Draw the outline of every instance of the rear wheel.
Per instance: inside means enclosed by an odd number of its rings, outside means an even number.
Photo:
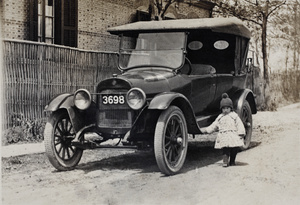
[[[246,134],[244,138],[244,146],[240,148],[242,148],[242,150],[244,150],[248,148],[250,144],[252,135],[252,113],[251,108],[247,100],[245,100],[241,109],[239,113],[239,117],[240,117],[245,127]]]
[[[68,114],[64,111],[57,111],[52,114],[49,118],[47,123],[45,127],[44,136],[45,148],[46,154],[51,164],[57,169],[61,171],[72,170],[79,162],[82,156],[83,150],[75,147],[70,144],[75,137],[75,132],[72,125]]]
[[[154,142],[154,149],[156,161],[158,166],[162,173],[167,175],[171,175],[175,174],[180,171],[185,161],[187,151],[188,147],[188,138],[186,121],[182,112],[179,108],[175,106],[171,106],[166,110],[162,112],[158,120],[155,131]]]

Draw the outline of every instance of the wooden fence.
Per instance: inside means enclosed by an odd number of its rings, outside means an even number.
[[[80,88],[85,88],[93,92],[98,82],[103,79],[112,76],[113,73],[118,73],[116,62],[117,58],[116,53],[110,52],[101,52],[89,51],[66,47],[41,43],[26,41],[3,40],[2,44],[3,54],[3,64],[4,70],[3,74],[4,86],[4,108],[6,127],[10,124],[10,119],[12,115],[19,114],[23,116],[27,119],[37,119],[45,117],[44,108],[48,101],[54,96],[66,92],[71,93]]]

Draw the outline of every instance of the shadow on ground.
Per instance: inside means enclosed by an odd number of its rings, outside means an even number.
[[[161,172],[157,166],[153,150],[148,151],[135,151],[131,153],[121,154],[117,156],[110,157],[103,159],[99,160],[89,161],[79,164],[76,169],[84,170],[86,173],[97,170],[115,170],[113,169],[122,170],[141,170],[142,173]],[[189,144],[188,151],[185,163],[182,169],[181,173],[189,172],[189,171],[217,163],[218,161],[222,160],[222,150],[218,150],[213,148],[214,142],[193,142]],[[252,149],[260,145],[260,142],[251,142],[249,149]],[[247,165],[247,163],[237,162],[237,166],[243,166]],[[110,152],[110,149],[105,151]]]
[[[116,169],[123,170],[141,170],[142,173],[161,172],[157,166],[153,150],[147,151],[137,151],[130,153],[121,154],[119,155],[98,160],[87,161],[79,164],[76,169],[84,170],[85,172],[89,172],[97,170],[112,170]],[[193,142],[189,144],[188,152],[185,163],[182,169],[181,173],[184,173],[194,169],[204,167],[216,163],[222,159],[222,151],[213,148],[213,142]],[[112,150],[106,150],[106,152],[110,152]],[[259,144],[250,147],[253,148]]]
[[[160,172],[156,162],[153,150],[145,151],[124,151],[108,149],[97,149],[95,150],[86,150],[79,164],[75,169],[83,170],[88,173],[97,170],[138,170],[143,173]],[[190,142],[185,163],[180,173],[184,173],[216,163],[222,159],[222,151],[213,148],[213,142]],[[45,154],[32,154],[34,155],[17,156],[19,157],[2,158],[2,173],[7,173],[18,172],[24,170],[36,170],[36,166],[45,169],[53,169],[52,165],[49,162]],[[252,142],[248,150],[250,150],[260,145],[260,142]],[[238,162],[237,165],[244,166],[248,164],[242,162]]]

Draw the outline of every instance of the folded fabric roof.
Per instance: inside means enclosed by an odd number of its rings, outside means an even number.
[[[210,18],[188,19],[169,20],[155,21],[143,21],[132,23],[110,28],[107,30],[112,34],[117,34],[117,35],[122,33],[126,35],[130,35],[132,33],[143,32],[147,32],[168,31],[168,32],[175,31],[184,31],[191,30],[206,29],[210,30],[214,32],[232,34],[249,38],[251,37],[251,33],[249,29],[244,25],[242,21],[234,17],[229,18]]]

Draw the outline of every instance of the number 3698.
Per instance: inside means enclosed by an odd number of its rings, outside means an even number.
[[[125,102],[125,97],[122,95],[105,95],[103,96],[102,97],[102,103],[106,105],[109,104],[124,104]]]

